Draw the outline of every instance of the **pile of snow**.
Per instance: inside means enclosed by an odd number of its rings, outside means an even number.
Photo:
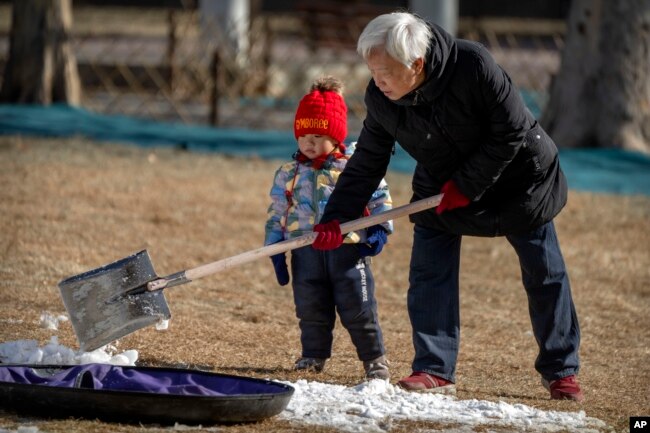
[[[384,432],[389,430],[392,423],[398,421],[428,421],[456,426],[454,432],[473,432],[475,426],[498,427],[499,431],[558,432],[594,433],[605,429],[606,425],[600,420],[586,416],[585,411],[573,412],[543,411],[521,404],[472,400],[461,400],[448,396],[407,392],[382,380],[369,381],[353,387],[298,380],[297,382],[283,382],[295,388],[295,392],[286,409],[277,417],[298,424],[330,427],[347,432]],[[105,363],[116,365],[135,365],[138,355],[137,350],[128,350],[118,353],[116,347],[111,345],[89,352],[75,351],[58,343],[58,337],[54,336],[41,348],[35,340],[22,340],[0,343],[0,364],[68,364]],[[65,319],[58,317],[41,315],[41,326],[48,328]],[[39,430],[17,430],[21,433]],[[0,426],[0,433],[5,431]]]
[[[531,432],[548,432],[565,431],[585,433],[601,431],[606,425],[598,419],[587,417],[584,411],[572,412],[544,411],[520,404],[513,405],[503,402],[494,402],[474,400],[460,400],[446,395],[407,392],[383,380],[374,380],[352,387],[300,380],[294,383],[285,382],[295,388],[295,392],[286,410],[279,415],[281,419],[318,426],[330,426],[345,432],[374,432],[381,433],[389,430],[393,421],[428,421],[462,426],[452,431],[459,432],[473,432],[475,426],[482,425],[495,427],[499,425],[499,432],[509,428],[514,432],[524,431]]]
[[[0,427],[0,433],[38,433],[41,431],[35,426],[20,426],[15,430],[8,430]]]
[[[54,330],[58,330],[59,322],[67,321],[68,317],[64,315],[58,315],[56,316],[48,312],[43,312],[40,317],[40,327],[45,329]]]
[[[22,340],[0,343],[0,363],[7,364],[36,364],[65,365],[95,363],[103,363],[126,366],[134,366],[139,354],[136,350],[128,350],[118,353],[114,346],[108,345],[90,352],[76,351],[58,343],[58,337],[52,336],[49,342],[40,348],[36,340]]]

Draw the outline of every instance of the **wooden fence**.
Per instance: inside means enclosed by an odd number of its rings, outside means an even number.
[[[169,10],[159,19],[162,32],[134,32],[79,30],[74,32],[73,40],[84,91],[84,106],[99,112],[146,117],[159,120],[233,127],[291,129],[294,107],[313,79],[322,74],[333,74],[343,79],[350,113],[350,131],[358,130],[365,115],[363,93],[369,78],[368,70],[355,52],[356,39],[367,22],[380,11],[356,6],[341,10],[327,9],[322,2],[302,2],[296,13],[288,15],[261,14],[253,17],[249,27],[249,48],[245,56],[229,47],[225,30],[214,24],[202,22],[195,10]],[[552,75],[558,70],[565,24],[559,21],[507,20],[460,20],[458,36],[483,42],[521,89],[531,98],[528,102],[543,109]],[[5,69],[8,36],[5,30],[0,36],[0,70]]]

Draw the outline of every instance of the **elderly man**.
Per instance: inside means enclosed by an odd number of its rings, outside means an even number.
[[[313,228],[319,234],[313,246],[318,249],[336,249],[341,243],[340,223],[356,218],[385,174],[396,142],[404,148],[417,162],[412,181],[413,201],[443,192],[442,203],[435,209],[410,216],[414,229],[408,292],[408,310],[413,332],[414,356],[411,375],[397,384],[408,391],[455,392],[455,376],[459,342],[459,266],[462,235],[494,237],[503,235],[518,254],[534,334],[539,348],[535,366],[552,399],[584,400],[578,383],[580,331],[567,273],[553,221],[567,201],[567,184],[559,163],[557,147],[524,105],[515,86],[482,45],[452,37],[439,27],[408,13],[398,12],[379,16],[368,24],[359,38],[357,49],[366,62],[372,76],[365,95],[367,115],[358,140],[357,150],[340,177],[319,224]],[[489,345],[508,343],[490,340]]]

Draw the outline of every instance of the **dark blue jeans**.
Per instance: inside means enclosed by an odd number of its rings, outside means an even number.
[[[461,236],[415,225],[410,270],[410,285],[408,293],[408,309],[412,327],[415,356],[412,365],[413,371],[424,371],[454,382],[460,334],[459,299],[459,272]],[[527,294],[529,311],[533,332],[539,347],[535,368],[546,380],[554,380],[577,373],[579,369],[578,351],[580,342],[580,331],[568,277],[553,223],[550,222],[528,233],[505,236],[518,255],[522,274],[522,281]]]
[[[378,322],[377,305],[374,294],[374,280],[371,270],[365,259],[360,258],[358,246],[354,244],[345,244],[335,250],[321,251],[308,246],[294,250],[291,257],[294,300],[301,333],[302,357],[327,358],[331,356],[334,329],[337,310],[343,325],[348,332],[355,347],[360,360],[367,361],[377,358],[385,353],[382,332]]]

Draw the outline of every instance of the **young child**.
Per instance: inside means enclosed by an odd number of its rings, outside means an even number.
[[[341,247],[330,251],[317,251],[310,245],[292,251],[291,260],[294,300],[301,333],[302,357],[293,365],[296,370],[322,371],[331,352],[337,310],[342,324],[347,330],[363,364],[367,379],[389,379],[389,371],[378,316],[369,257],[380,253],[393,227],[391,221],[349,234]],[[331,77],[325,77],[313,82],[309,93],[302,98],[295,116],[294,130],[299,149],[293,156],[293,160],[282,165],[276,173],[270,194],[272,201],[268,211],[265,245],[311,233],[314,225],[318,223],[328,199],[353,150],[353,146],[346,147],[343,142],[347,134],[347,108],[343,98],[341,82]],[[391,209],[392,201],[386,184],[383,179],[366,208],[366,214],[374,214]],[[286,262],[286,254],[282,253],[271,257],[279,285],[287,285],[290,279]]]

